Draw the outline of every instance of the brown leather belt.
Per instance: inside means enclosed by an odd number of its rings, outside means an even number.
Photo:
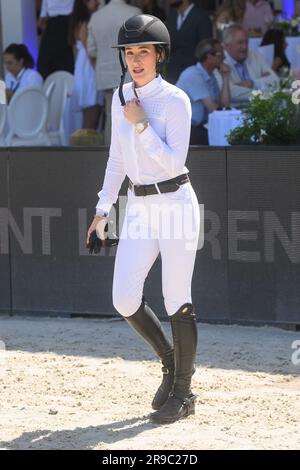
[[[178,176],[174,178],[160,182],[155,184],[143,185],[134,185],[129,179],[129,188],[134,192],[135,196],[143,196],[152,195],[160,193],[174,192],[178,190],[180,186],[190,181],[188,174],[187,173]]]

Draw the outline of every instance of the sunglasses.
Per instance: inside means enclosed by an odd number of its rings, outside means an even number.
[[[223,52],[219,51],[221,52],[210,52],[211,55],[216,56],[220,56],[224,57],[224,52],[222,51]]]

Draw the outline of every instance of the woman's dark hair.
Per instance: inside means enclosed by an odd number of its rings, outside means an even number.
[[[157,74],[161,74],[163,71],[164,64],[168,62],[169,57],[169,53],[165,46],[155,44],[154,47],[155,47],[155,51],[159,54],[159,59],[158,57],[159,62],[157,62],[156,67],[156,72]]]
[[[197,60],[201,63],[205,61],[208,55],[208,54],[212,54],[216,53],[216,47],[221,45],[220,41],[216,39],[204,39],[200,41],[196,47],[195,52],[195,56]]]
[[[279,57],[282,61],[282,66],[285,66],[290,67],[290,63],[287,58],[285,53],[284,44],[285,37],[283,31],[275,29],[269,29],[265,34],[262,39],[261,46],[267,45],[274,44],[274,58]]]
[[[27,47],[23,44],[18,44],[12,43],[14,44],[11,44],[5,49],[4,54],[9,54],[13,55],[15,59],[19,61],[19,60],[23,59],[24,63],[24,68],[28,69],[28,68],[32,69],[34,66],[34,60]]]
[[[73,11],[71,17],[69,29],[69,43],[72,47],[75,44],[76,40],[75,36],[76,30],[76,29],[80,23],[88,23],[90,19],[91,15],[91,14],[84,0],[75,0]]]

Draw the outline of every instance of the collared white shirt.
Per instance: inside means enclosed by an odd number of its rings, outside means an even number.
[[[189,98],[184,91],[164,80],[159,74],[158,76],[146,85],[134,90],[132,82],[125,84],[123,90],[125,101],[136,98],[135,91],[145,112],[150,124],[142,133],[138,134],[135,130],[135,126],[124,117],[124,109],[121,105],[117,89],[113,95],[112,108],[112,134],[108,160],[102,190],[98,193],[99,199],[96,209],[109,212],[112,205],[116,202],[121,185],[126,174],[134,184],[149,184],[156,183],[173,178],[188,171],[185,165],[189,147],[191,120],[191,106]]]
[[[194,5],[192,2],[182,15],[178,12],[177,19],[177,29],[178,31],[181,27],[186,18],[193,7]]]
[[[74,0],[42,0],[42,4],[40,16],[43,17],[54,17],[60,15],[65,15],[63,16],[69,15],[72,13],[74,4]]]
[[[34,86],[41,88],[43,84],[43,79],[41,75],[36,71],[32,69],[28,68],[27,69],[23,68],[16,77],[12,73],[7,72],[5,76],[5,80],[6,88],[15,92],[16,91],[27,87]]]
[[[234,66],[239,63],[236,59],[234,59],[226,50],[225,53],[225,59],[227,64],[231,66]],[[244,64],[247,60],[247,57],[244,62]]]
[[[275,73],[269,66],[263,56],[256,51],[249,50],[246,60],[244,62],[247,68],[250,78],[254,84],[254,89],[257,89],[268,92],[277,89],[279,82],[278,76]],[[239,85],[241,79],[235,66],[236,61],[225,50],[225,58],[224,62],[229,65],[231,70],[230,75],[230,85],[231,101],[234,106],[249,102],[249,99],[252,92],[252,89]],[[221,75],[217,69],[214,73],[217,79],[220,90],[221,88],[223,80]]]

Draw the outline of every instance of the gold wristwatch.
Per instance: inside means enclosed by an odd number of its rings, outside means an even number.
[[[148,119],[146,119],[142,121],[135,124],[135,129],[137,133],[141,133],[142,132],[149,126],[149,122]]]

